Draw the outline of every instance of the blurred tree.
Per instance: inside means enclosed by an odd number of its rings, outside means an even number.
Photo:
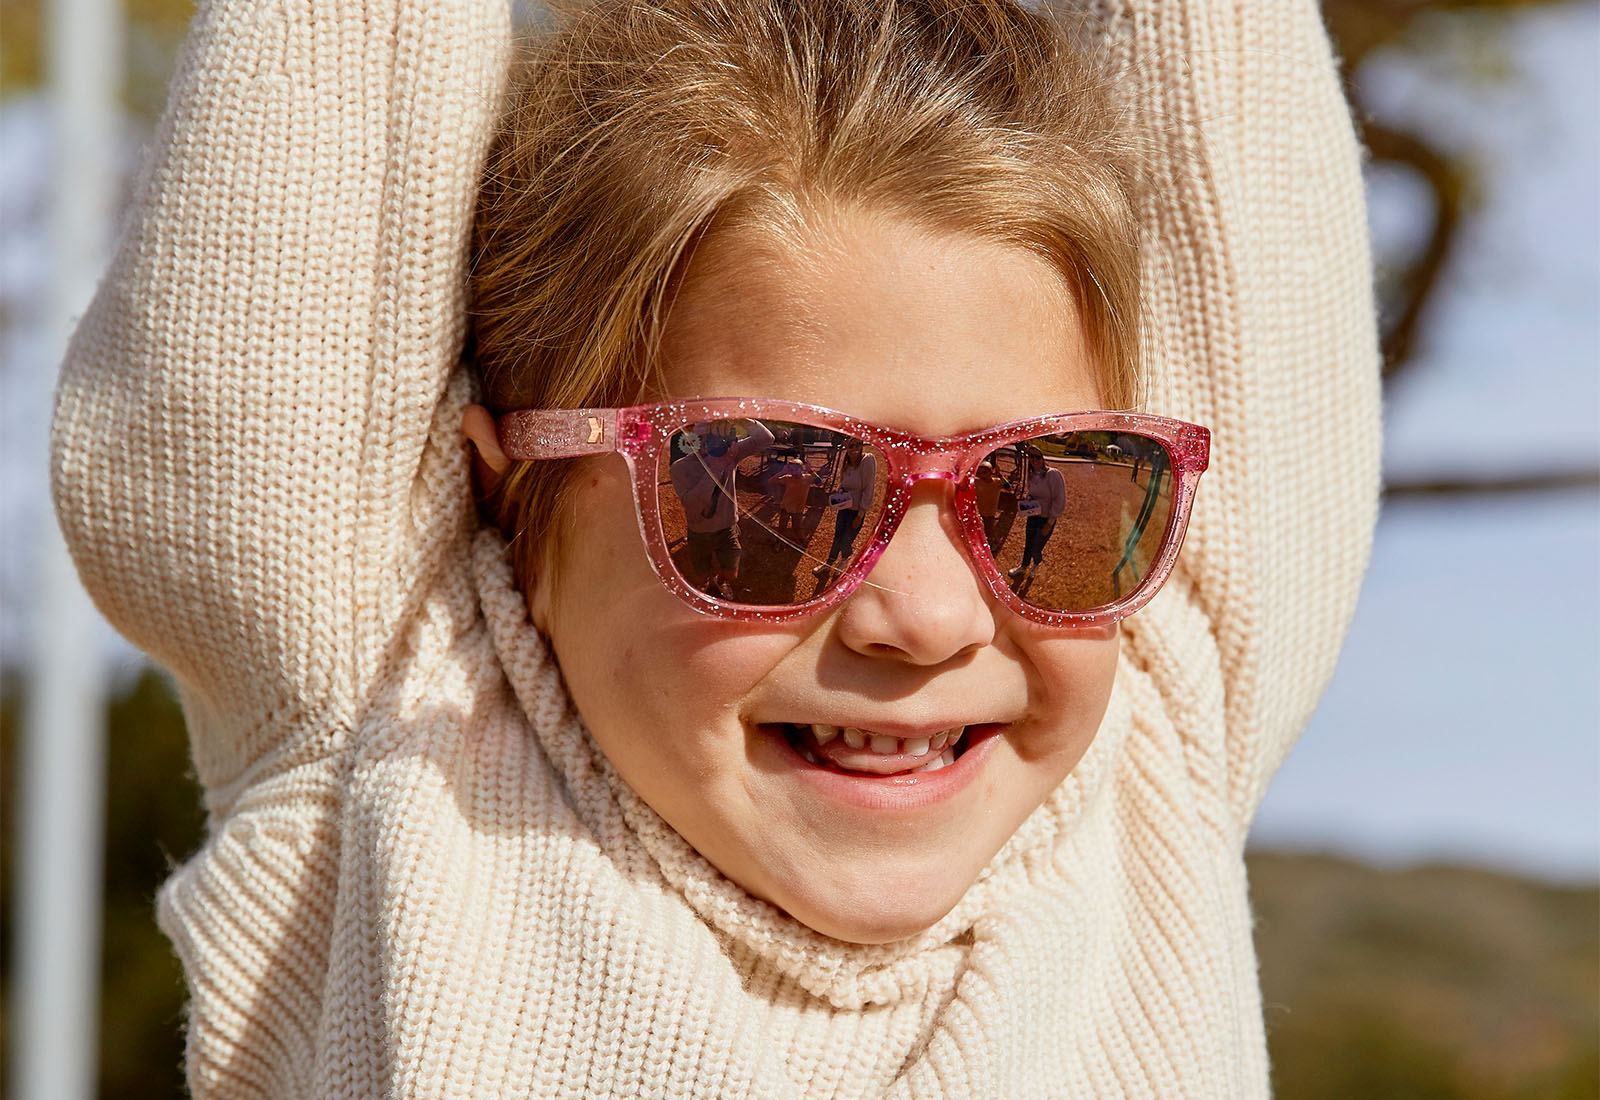
[[[1389,382],[1415,361],[1419,334],[1458,242],[1474,196],[1474,165],[1432,136],[1374,112],[1364,99],[1359,73],[1362,64],[1379,50],[1394,49],[1421,59],[1435,47],[1434,35],[1443,17],[1472,18],[1476,23],[1477,56],[1468,70],[1475,79],[1488,81],[1514,74],[1514,66],[1503,45],[1501,30],[1516,11],[1580,0],[1322,0],[1325,18],[1340,57],[1341,70],[1360,131],[1373,163],[1406,172],[1423,185],[1431,199],[1431,220],[1421,246],[1407,256],[1379,256],[1378,287],[1385,383]],[[1385,494],[1514,493],[1600,487],[1600,469],[1579,469],[1435,479],[1386,485]]]
[[[1324,0],[1324,13],[1330,33],[1340,52],[1342,74],[1373,162],[1399,166],[1423,181],[1433,197],[1434,217],[1424,247],[1398,269],[1385,287],[1383,345],[1386,378],[1391,376],[1411,361],[1419,325],[1454,247],[1461,224],[1470,169],[1424,134],[1413,132],[1373,114],[1362,99],[1361,86],[1355,75],[1367,57],[1380,48],[1414,49],[1419,23],[1442,12],[1469,10],[1483,13],[1549,5],[1552,0]]]

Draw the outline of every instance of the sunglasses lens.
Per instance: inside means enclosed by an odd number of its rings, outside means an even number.
[[[683,426],[671,433],[657,463],[658,499],[663,534],[678,573],[691,586],[726,602],[756,607],[779,607],[802,603],[830,589],[867,546],[881,516],[886,490],[887,462],[882,454],[849,434],[792,422],[766,419],[709,421]]]
[[[1083,431],[1046,435],[1002,446],[985,459],[993,474],[980,469],[973,484],[991,553],[1011,589],[1028,604],[1050,611],[1087,612],[1108,606],[1137,589],[1158,558],[1172,517],[1173,493],[1170,457],[1162,444],[1145,436],[1119,432]]]

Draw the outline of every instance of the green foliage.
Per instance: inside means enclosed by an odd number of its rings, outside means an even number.
[[[42,83],[42,4],[41,0],[0,0],[0,94],[10,94],[18,89],[34,87]]]
[[[167,83],[174,68],[177,51],[194,9],[194,0],[119,0],[125,27],[123,60],[126,76],[124,91],[125,104],[135,116],[148,124],[153,123],[164,103]],[[41,88],[46,78],[50,8],[48,0],[0,0],[0,97]]]
[[[100,1096],[146,1100],[184,1096],[182,1069],[182,1010],[184,990],[178,961],[154,920],[154,894],[174,863],[198,847],[204,830],[199,791],[191,776],[183,717],[164,677],[148,670],[110,701],[107,713],[108,744],[100,1037]],[[0,904],[9,915],[13,910],[13,824],[16,747],[21,705],[17,690],[7,690],[0,701],[0,751],[5,761],[0,793],[6,811],[4,856],[0,856]],[[0,1002],[10,1008],[10,956],[0,980]]]
[[[1249,857],[1265,1009],[1276,1094],[1284,1100],[1378,1097],[1399,1100],[1559,1100],[1595,1097],[1600,1075],[1600,890],[1540,884],[1478,870],[1437,866],[1389,872],[1330,857],[1256,853]]]

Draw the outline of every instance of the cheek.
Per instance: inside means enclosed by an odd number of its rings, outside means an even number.
[[[620,467],[587,473],[575,490],[558,561],[544,579],[539,600],[550,610],[543,628],[550,638],[576,706],[603,749],[620,767],[619,753],[655,754],[651,745],[665,745],[677,752],[708,737],[726,739],[743,697],[795,646],[791,636],[711,619],[692,610],[665,589],[648,564],[625,471]],[[647,735],[648,745],[629,750],[629,742]]]
[[[617,460],[590,460],[574,474],[570,493],[562,497],[565,512],[556,521],[558,545],[550,568],[539,578],[537,595],[533,602],[549,610],[540,626],[550,637],[601,633],[614,628],[621,617],[617,612],[646,593],[646,581],[653,581],[638,533],[636,513],[625,467]]]
[[[1030,667],[1040,679],[1036,696],[1040,701],[1041,737],[1024,739],[1015,747],[1025,762],[1048,764],[1065,775],[1089,747],[1107,708],[1116,674],[1120,644],[1119,629],[1114,625],[1096,630],[1079,632],[1069,635],[1037,635],[1027,646]]]
[[[626,471],[619,461],[593,462],[576,472],[565,515],[558,520],[560,542],[550,568],[540,578],[533,606],[547,610],[538,625],[550,638],[569,687],[588,721],[591,708],[581,705],[584,697],[603,700],[606,686],[645,682],[653,647],[641,644],[639,624],[659,621],[658,595],[667,595],[656,582],[643,553]]]

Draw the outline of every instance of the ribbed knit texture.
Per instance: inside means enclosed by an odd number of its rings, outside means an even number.
[[[1378,400],[1370,279],[1356,145],[1313,0],[1105,0],[1098,7],[1136,124],[1157,135],[1157,186],[1145,212],[1153,410],[1209,424],[1216,441],[1178,573],[1126,630],[1113,706],[1090,753],[945,920],[911,941],[863,948],[821,938],[725,881],[616,778],[572,711],[548,649],[529,624],[497,534],[477,529],[458,419],[472,386],[459,368],[467,223],[507,59],[508,12],[478,0],[202,4],[124,239],[70,350],[54,428],[56,505],[84,581],[112,622],[176,675],[210,812],[210,837],[161,892],[159,912],[190,982],[188,1073],[196,1097],[726,1097],[817,1098],[1252,1097],[1267,1093],[1267,1069],[1242,851],[1249,817],[1329,675],[1363,569],[1375,514]]]

